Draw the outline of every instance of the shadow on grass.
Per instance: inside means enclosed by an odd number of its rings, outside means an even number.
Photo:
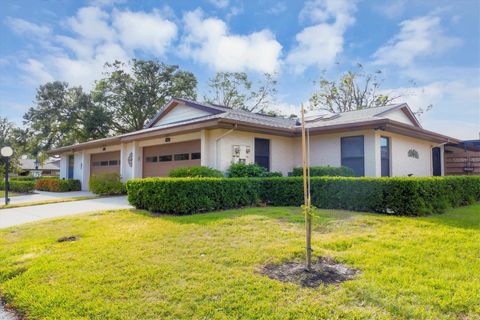
[[[463,207],[453,208],[448,209],[445,213],[424,217],[418,218],[419,220],[446,226],[457,228],[476,230],[480,230],[480,203],[472,205]]]

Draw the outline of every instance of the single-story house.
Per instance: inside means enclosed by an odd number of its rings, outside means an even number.
[[[259,114],[220,106],[174,98],[162,108],[144,129],[129,133],[50,150],[51,155],[61,155],[60,177],[81,179],[83,189],[88,188],[89,177],[96,173],[117,172],[125,179],[158,176],[167,176],[172,168],[202,165],[225,171],[234,162],[256,163],[271,171],[278,171],[287,176],[294,167],[301,166],[301,127],[298,119],[290,119]],[[310,166],[347,166],[353,169],[358,176],[428,176],[444,174],[443,156],[445,143],[459,143],[457,139],[423,129],[407,103],[307,118],[306,125],[309,134]]]
[[[38,172],[39,175],[44,176],[58,176],[60,173],[60,159],[54,160],[48,160],[43,163],[36,163],[36,159],[31,159],[25,158],[27,159],[19,159],[19,165],[20,169],[18,174],[21,176],[33,175],[34,172]]]
[[[450,143],[445,145],[445,175],[480,175],[480,140],[465,140],[458,143]]]

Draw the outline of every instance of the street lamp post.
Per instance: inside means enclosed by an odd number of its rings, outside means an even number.
[[[10,158],[13,154],[13,150],[10,146],[5,146],[0,149],[0,153],[5,159],[6,166],[5,167],[5,205],[9,205],[10,200],[8,196],[9,186],[9,160]]]

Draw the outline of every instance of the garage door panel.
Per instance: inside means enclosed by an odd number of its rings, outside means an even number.
[[[120,151],[111,151],[113,152],[108,152],[95,154],[91,154],[90,161],[90,175],[96,175],[108,173],[120,173]]]
[[[172,169],[182,167],[198,166],[201,164],[200,155],[200,140],[194,140],[185,142],[161,145],[146,147],[143,150],[143,177],[152,177],[157,176],[162,177],[166,177]]]

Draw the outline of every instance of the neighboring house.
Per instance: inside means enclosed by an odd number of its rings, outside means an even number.
[[[50,154],[61,155],[60,177],[81,179],[83,189],[87,189],[89,177],[93,174],[108,172],[117,172],[125,179],[156,176],[167,176],[170,170],[177,167],[201,165],[226,171],[232,162],[256,163],[272,171],[278,171],[287,176],[294,167],[301,166],[301,129],[298,120],[275,117],[180,99],[172,99],[143,130],[51,150]],[[456,139],[423,129],[406,103],[348,112],[327,116],[309,117],[306,125],[309,133],[310,149],[310,166],[347,166],[352,168],[358,176],[420,176],[443,175],[443,152],[445,143],[459,143]]]
[[[480,175],[480,140],[465,140],[467,141],[462,141],[456,144],[447,144],[445,147],[445,175]]]
[[[32,175],[33,171],[39,170],[42,176],[58,176],[60,173],[60,159],[56,160],[51,160],[47,161],[42,164],[36,163],[35,159],[20,159],[19,164],[20,168],[19,175],[23,176]]]

